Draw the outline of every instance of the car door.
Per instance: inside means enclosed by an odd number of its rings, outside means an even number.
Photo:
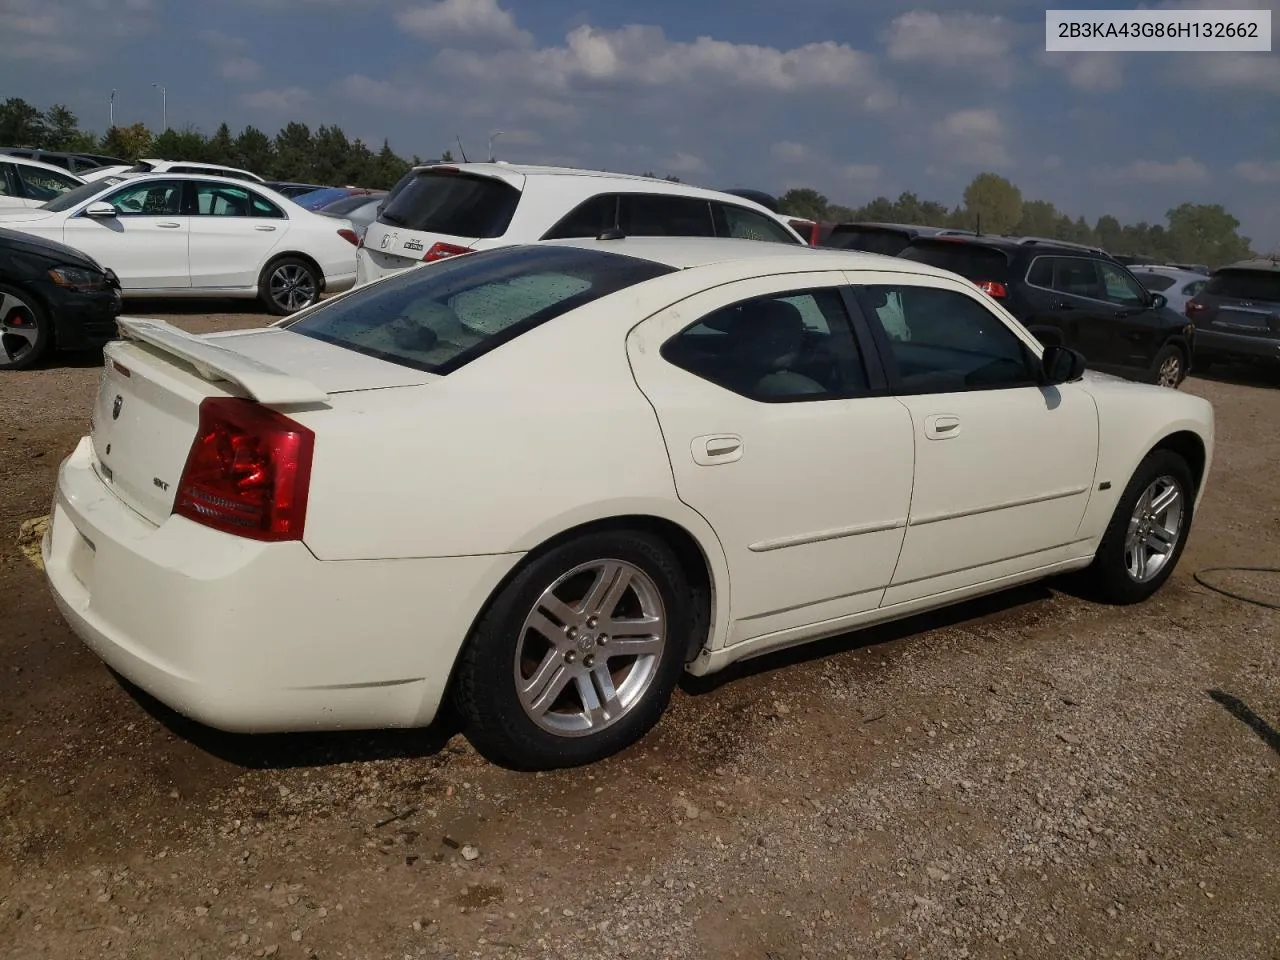
[[[841,294],[844,274],[832,271],[757,278],[727,284],[688,298],[641,323],[629,334],[627,349],[637,383],[653,405],[667,446],[678,496],[707,520],[719,537],[730,565],[730,643],[790,631],[802,634],[816,625],[877,608],[897,561],[909,507],[913,452],[911,420],[905,408],[885,392],[882,370],[867,361]]]
[[[1122,266],[1102,260],[1095,260],[1102,283],[1103,295],[1111,308],[1110,314],[1088,330],[1088,342],[1111,371],[1132,376],[1149,371],[1159,350],[1163,346],[1169,323],[1155,306],[1153,296]]]
[[[96,201],[110,204],[115,210],[115,216],[88,216],[85,211],[92,203],[83,204],[67,217],[63,231],[63,242],[83,251],[116,273],[126,294],[130,291],[182,290],[191,287],[188,259],[189,218],[181,214],[181,181],[175,179],[127,181]]]
[[[1105,333],[1110,327],[1116,308],[1105,300],[1100,274],[1093,259],[1086,256],[1037,256],[1030,266],[1027,276],[1028,298],[1032,304],[1025,326],[1045,343],[1039,332],[1047,328],[1057,332],[1060,342],[1081,352],[1092,368],[1107,370],[1114,365],[1114,345],[1108,342]]]
[[[191,283],[194,288],[210,290],[253,287],[258,284],[260,271],[271,251],[280,243],[290,224],[279,207],[248,187],[214,181],[186,180],[186,209],[190,216],[190,257]]]
[[[910,414],[915,452],[913,491],[903,549],[883,604],[904,603],[1047,566],[1080,549],[1075,536],[1092,489],[1098,449],[1097,413],[1092,397],[1077,384],[1040,386],[1038,353],[978,293],[942,278],[852,274],[856,295],[879,340],[892,389]]]

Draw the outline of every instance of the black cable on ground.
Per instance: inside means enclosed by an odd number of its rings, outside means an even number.
[[[1193,576],[1197,583],[1214,592],[1232,599],[1274,610],[1280,610],[1280,604],[1257,599],[1234,592],[1225,588],[1208,583],[1202,576],[1206,574],[1217,573],[1261,573],[1280,574],[1280,568],[1274,567],[1239,566],[1226,566],[1222,567],[1211,567],[1195,572]]]

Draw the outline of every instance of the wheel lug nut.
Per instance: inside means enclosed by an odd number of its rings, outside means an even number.
[[[594,616],[590,616],[586,622],[586,626],[590,629],[594,629],[598,624],[598,618]]]
[[[607,634],[600,634],[597,638],[597,644],[601,646],[605,645],[609,642],[609,638]]]
[[[583,663],[584,667],[589,668],[593,667],[594,663],[594,657],[589,654],[584,657]]]
[[[571,664],[575,662],[576,658],[576,652],[571,650],[565,653],[564,659],[567,664]]]
[[[577,627],[571,626],[566,626],[564,629],[566,636],[571,639],[575,639],[578,633]]]

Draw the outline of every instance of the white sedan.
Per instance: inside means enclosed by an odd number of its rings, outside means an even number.
[[[257,298],[276,315],[290,314],[317,301],[323,292],[341,292],[355,285],[357,236],[349,222],[310,212],[265,187],[238,180],[194,175],[144,174],[111,183],[89,182],[34,209],[0,213],[0,227],[49,238],[79,249],[116,273],[126,298],[187,296]]]
[[[72,628],[114,669],[180,712],[224,730],[255,732],[425,726],[451,698],[474,745],[493,761],[529,770],[595,761],[636,741],[658,720],[681,673],[707,674],[746,658],[1068,571],[1084,570],[1101,597],[1123,604],[1147,599],[1169,577],[1182,551],[1213,455],[1214,411],[1199,397],[1085,373],[1079,353],[1041,345],[970,282],[927,265],[857,253],[745,241],[667,238],[558,241],[477,252],[377,281],[262,330],[192,336],[157,321],[121,320],[124,339],[110,345],[91,432],[61,466],[43,558],[57,603]],[[892,301],[899,323],[890,332],[879,315]]]

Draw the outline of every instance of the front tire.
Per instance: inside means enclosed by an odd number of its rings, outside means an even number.
[[[580,765],[603,759],[638,741],[657,723],[682,672],[692,624],[688,582],[676,556],[660,538],[634,530],[587,534],[551,549],[526,565],[498,594],[476,626],[461,656],[454,694],[468,740],[490,761],[517,770],[543,770]]]
[[[10,285],[0,284],[0,370],[20,370],[29,368],[39,362],[52,345],[53,338],[51,320],[40,303],[30,294]]]
[[[1152,383],[1157,385],[1175,389],[1179,387],[1187,375],[1187,359],[1185,353],[1178,347],[1174,345],[1167,345],[1157,353],[1151,368]]]
[[[269,312],[278,316],[287,316],[315,303],[319,298],[322,280],[314,266],[299,257],[288,256],[272,261],[262,272],[259,283],[259,297]]]
[[[1193,518],[1194,502],[1194,478],[1186,460],[1172,451],[1158,449],[1148,454],[1138,466],[1117,505],[1091,566],[1084,571],[1085,582],[1101,600],[1116,604],[1131,604],[1146,600],[1160,588],[1172,573],[1182,553]]]

